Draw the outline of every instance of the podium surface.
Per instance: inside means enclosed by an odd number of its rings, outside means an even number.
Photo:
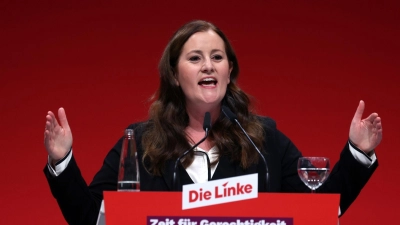
[[[303,225],[321,224],[328,225],[337,225],[338,220],[339,194],[308,194],[286,193],[258,193],[258,198],[201,207],[197,208],[182,210],[182,192],[117,192],[105,191],[104,196],[106,219],[106,225],[139,224],[170,225],[271,225],[290,225],[288,224]]]

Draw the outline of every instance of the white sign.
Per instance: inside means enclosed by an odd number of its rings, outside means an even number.
[[[258,198],[258,174],[251,174],[247,175],[234,177],[201,183],[186,185],[183,186],[182,197],[182,209],[188,209],[212,205],[243,200],[247,199]]]

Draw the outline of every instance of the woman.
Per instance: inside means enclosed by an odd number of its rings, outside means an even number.
[[[138,155],[141,159],[140,163],[141,190],[150,191],[164,191],[173,190],[172,177],[175,160],[194,144],[204,137],[203,122],[205,112],[210,112],[213,125],[208,138],[198,146],[197,150],[206,152],[212,160],[212,180],[254,173],[259,173],[259,191],[268,191],[262,186],[265,182],[265,165],[261,162],[258,154],[247,140],[241,130],[220,112],[223,104],[231,109],[237,116],[239,121],[262,152],[268,163],[270,174],[269,192],[305,192],[309,189],[302,183],[297,174],[297,159],[302,155],[289,139],[277,129],[273,120],[255,115],[249,109],[249,97],[236,86],[239,69],[235,54],[225,35],[211,23],[203,21],[193,21],[180,28],[174,35],[165,49],[159,65],[160,85],[150,109],[149,121],[128,126],[134,129],[138,148]],[[119,161],[122,138],[114,147],[105,158],[103,166],[88,187],[82,177],[72,154],[72,136],[64,109],[60,108],[58,112],[61,127],[51,111],[46,117],[45,144],[49,157],[49,164],[44,170],[53,195],[57,200],[65,218],[71,224],[95,224],[104,190],[116,190]],[[382,136],[381,120],[375,112],[365,119],[361,120],[365,102],[361,101],[358,107],[350,127],[349,142],[345,144],[340,159],[333,169],[328,179],[319,191],[341,194],[340,207],[342,213],[349,207],[378,165],[373,149],[380,143]],[[185,184],[207,181],[207,177],[199,170],[193,153],[185,157],[179,170],[178,190]]]

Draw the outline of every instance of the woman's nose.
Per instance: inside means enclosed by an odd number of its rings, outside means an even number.
[[[205,73],[209,74],[213,72],[214,72],[214,66],[211,60],[212,59],[208,59],[204,60],[204,63],[202,67],[202,72]]]

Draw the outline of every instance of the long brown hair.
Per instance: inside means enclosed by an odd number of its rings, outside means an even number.
[[[142,142],[144,150],[143,160],[147,166],[147,170],[154,175],[161,175],[166,161],[171,160],[175,160],[186,150],[191,148],[184,130],[189,125],[189,118],[186,111],[185,98],[183,91],[175,82],[175,77],[178,60],[184,44],[195,33],[211,30],[218,34],[223,40],[225,44],[225,49],[228,59],[232,66],[232,70],[230,75],[230,79],[224,99],[224,104],[230,108],[237,116],[241,124],[245,128],[256,145],[260,148],[262,147],[263,133],[262,125],[255,115],[249,111],[250,100],[248,96],[236,85],[239,69],[238,61],[233,49],[224,33],[214,25],[209,22],[198,20],[187,23],[175,32],[164,51],[159,64],[160,84],[159,88],[154,96],[154,101],[151,106],[149,112],[149,120],[145,127]],[[243,168],[247,168],[251,165],[258,162],[259,156],[243,134],[236,125],[231,123],[225,116],[221,114],[214,124],[210,132],[209,138],[214,142],[218,149],[219,156],[226,155],[230,157],[232,161],[238,161]],[[188,156],[190,160],[183,161],[186,168],[192,161],[193,154]]]

